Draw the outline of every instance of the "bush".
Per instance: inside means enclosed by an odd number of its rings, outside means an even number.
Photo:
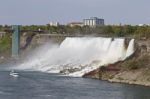
[[[130,70],[133,69],[138,69],[139,68],[139,64],[134,60],[130,60],[127,62],[123,63],[123,67],[124,67]]]
[[[11,40],[10,36],[6,35],[6,36],[0,39],[0,53],[4,53],[9,50],[11,49]]]
[[[139,69],[137,68],[147,67],[149,64],[150,60],[150,56],[148,55],[144,55],[142,56],[138,57],[140,58],[135,58],[124,62],[122,65],[124,67],[130,70]]]

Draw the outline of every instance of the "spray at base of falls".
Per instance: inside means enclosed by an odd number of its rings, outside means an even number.
[[[29,57],[31,58],[18,66],[14,68],[16,69],[29,70],[36,70],[44,72],[55,73],[65,72],[67,75],[79,77],[83,76],[84,74],[94,70],[98,68],[103,65],[109,64],[124,60],[128,57],[134,53],[134,39],[130,40],[130,41],[127,48],[125,46],[125,39],[118,38],[112,39],[112,38],[92,37],[84,37],[78,38],[74,37],[76,38],[67,38],[62,42],[60,46],[54,47],[47,47],[46,49],[42,49],[37,53],[36,53],[35,57]]]

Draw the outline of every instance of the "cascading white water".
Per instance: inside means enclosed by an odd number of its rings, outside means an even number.
[[[126,54],[126,58],[133,54],[135,50],[133,49],[135,49],[134,46],[134,39],[132,39],[129,44]]]
[[[134,40],[131,40],[127,49],[125,49],[124,39],[100,38],[102,37],[82,37],[80,38],[67,38],[62,42],[60,46],[56,47],[52,47],[45,50],[42,50],[36,54],[36,56],[16,67],[16,69],[24,69],[39,70],[45,72],[58,72],[62,71],[66,69],[78,69],[78,70],[71,73],[69,73],[69,75],[74,76],[81,76],[85,74],[86,73],[98,68],[98,67],[103,65],[112,63],[123,60],[133,54],[134,50]]]

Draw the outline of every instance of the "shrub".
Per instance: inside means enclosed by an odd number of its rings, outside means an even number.
[[[140,68],[145,67],[149,64],[150,60],[150,56],[148,55],[143,55],[138,58],[136,58],[126,61],[122,64],[122,66],[130,70],[136,69]]]
[[[127,62],[123,63],[123,67],[125,67],[129,69],[138,69],[139,68],[139,64],[134,60],[130,60]]]
[[[11,40],[10,36],[6,36],[0,39],[0,53],[3,53],[11,49]]]

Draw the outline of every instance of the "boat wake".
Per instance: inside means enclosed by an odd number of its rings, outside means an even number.
[[[19,77],[19,74],[15,72],[13,71],[15,70],[12,70],[9,75],[13,77]]]

